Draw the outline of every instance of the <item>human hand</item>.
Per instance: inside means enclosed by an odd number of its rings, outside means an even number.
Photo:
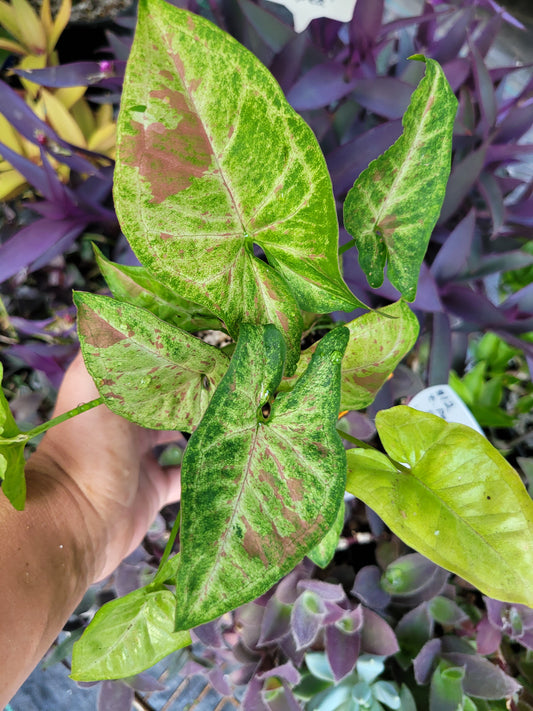
[[[160,509],[167,504],[178,500],[180,496],[180,479],[178,467],[162,469],[151,451],[155,445],[183,438],[180,433],[160,432],[141,428],[113,413],[104,404],[49,429],[31,460],[30,473],[44,472],[55,479],[75,497],[83,516],[88,546],[93,562],[88,583],[96,582],[112,572],[117,566],[141,541]],[[100,396],[79,352],[66,373],[58,395],[54,416]],[[79,512],[72,510],[72,525],[79,527]]]

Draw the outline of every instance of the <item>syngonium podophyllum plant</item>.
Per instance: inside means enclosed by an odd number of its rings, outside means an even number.
[[[437,62],[425,58],[425,76],[413,94],[400,139],[358,178],[344,204],[344,220],[371,286],[380,285],[387,262],[389,280],[402,292],[403,300],[337,327],[301,353],[302,331],[312,329],[318,315],[364,306],[345,285],[340,272],[336,208],[326,164],[311,130],[289,105],[268,71],[241,45],[206,20],[158,0],[141,0],[137,30],[126,74],[120,115],[114,195],[121,226],[143,266],[124,267],[96,255],[113,297],[75,293],[82,353],[101,397],[83,408],[101,404],[145,427],[192,432],[183,460],[181,518],[175,525],[158,572],[150,584],[102,607],[74,649],[72,675],[80,681],[130,676],[190,642],[189,630],[261,595],[306,556],[323,566],[331,559],[342,523],[344,489],[368,503],[405,542],[437,563],[472,582],[493,598],[533,605],[533,505],[517,474],[482,436],[469,429],[402,406],[378,413],[376,424],[386,454],[357,441],[346,453],[337,426],[339,411],[364,409],[417,337],[418,323],[406,302],[414,299],[420,265],[441,206],[450,167],[451,136],[457,103]],[[0,467],[6,493],[19,509],[24,505],[23,447],[31,432],[21,434],[2,399]],[[213,328],[225,330],[237,344],[231,357],[192,334]],[[179,527],[180,554],[169,556]]]

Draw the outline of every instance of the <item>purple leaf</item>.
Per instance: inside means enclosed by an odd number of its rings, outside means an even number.
[[[67,346],[52,346],[48,344],[38,343],[33,342],[27,344],[10,346],[5,353],[20,359],[31,368],[42,372],[48,379],[54,388],[58,389],[62,381],[67,364],[74,356],[78,346],[74,343]]]
[[[416,682],[422,686],[429,683],[439,655],[441,651],[441,642],[439,638],[429,640],[422,648],[413,661],[413,668]]]
[[[136,691],[143,693],[150,693],[156,691],[164,691],[167,687],[150,674],[146,672],[142,672],[132,677],[131,677],[125,682]]]
[[[441,284],[454,278],[464,270],[466,266],[468,258],[471,254],[476,222],[476,211],[472,209],[457,225],[449,235],[438,253],[431,266],[431,271],[437,282]]]
[[[492,230],[491,237],[495,236],[500,232],[505,220],[505,211],[504,198],[500,189],[496,176],[488,171],[483,171],[480,176],[478,183],[478,188],[489,210],[492,221]]]
[[[467,58],[457,57],[446,63],[442,68],[451,87],[454,92],[458,91],[461,86],[466,82],[471,71],[471,66]]]
[[[309,590],[317,595],[324,601],[337,602],[346,601],[346,596],[342,585],[338,584],[334,584],[314,579],[309,580],[301,580],[297,585],[297,590],[300,592],[304,590]]]
[[[482,57],[475,45],[471,43],[470,50],[472,58],[472,65],[477,97],[481,115],[481,120],[480,124],[483,138],[487,138],[488,134],[495,125],[496,117],[496,102],[493,84]]]
[[[414,659],[428,640],[432,638],[434,629],[434,621],[429,612],[427,601],[412,610],[402,617],[395,629],[396,635],[401,647],[402,651]]]
[[[366,169],[369,163],[387,150],[399,137],[402,132],[402,126],[400,118],[382,124],[367,131],[360,136],[336,148],[328,154],[326,158],[333,184],[335,195],[343,195],[351,187],[361,172]]]
[[[315,66],[296,82],[287,93],[287,99],[296,111],[301,111],[314,109],[326,106],[346,96],[356,86],[357,80],[346,81],[346,69],[342,64],[331,61],[326,63]]]
[[[391,596],[382,589],[381,584],[381,571],[376,565],[370,565],[362,568],[358,571],[352,588],[351,593],[358,598],[368,607],[375,610],[384,610],[390,602]]]
[[[87,221],[82,222],[78,219],[60,221],[43,218],[23,228],[0,246],[0,283],[13,276],[23,269],[33,270],[33,266],[44,254],[49,252],[58,242],[66,239],[73,241],[83,230]]]
[[[358,103],[369,111],[388,119],[401,119],[410,102],[411,96],[415,88],[413,85],[393,77],[379,76],[371,79],[359,79],[354,82],[354,87],[351,95]]]
[[[487,617],[484,617],[478,624],[476,628],[476,647],[479,654],[486,655],[492,655],[498,648],[502,639],[502,632],[491,624]]]
[[[411,307],[416,311],[433,312],[439,312],[443,310],[443,307],[436,282],[429,268],[424,261],[422,262],[418,281],[416,297]]]
[[[497,13],[506,21],[510,24],[522,30],[525,30],[525,26],[518,20],[512,15],[504,9],[501,5],[497,4],[494,0],[483,0],[480,4],[493,10]]]
[[[459,55],[462,48],[466,41],[469,26],[474,16],[474,7],[468,7],[458,12],[458,18],[446,34],[431,47],[428,53],[432,58],[443,64],[451,60]]]
[[[309,46],[309,41],[306,33],[298,33],[292,38],[275,57],[269,68],[286,95],[299,76],[304,55]]]
[[[265,609],[264,607],[253,602],[250,602],[238,608],[235,613],[235,624],[241,630],[240,637],[240,641],[248,650],[255,651],[257,646],[261,630],[261,624]]]
[[[222,670],[218,668],[214,668],[209,671],[208,676],[210,683],[213,687],[220,695],[225,696],[231,696],[232,690],[230,685],[226,674],[224,674]]]
[[[435,17],[435,13],[432,8],[428,12],[427,7],[421,15],[413,16],[396,19],[382,25],[378,34],[378,39],[389,36],[401,29],[415,25],[419,25],[419,29],[417,36],[419,43],[421,42],[423,46],[428,46],[433,43],[433,39],[428,39],[420,40],[423,35],[427,36],[427,32],[423,29],[434,23]],[[452,9],[439,12],[439,20],[451,14],[455,11]]]
[[[521,685],[503,672],[500,668],[483,658],[473,654],[465,654],[456,652],[442,653],[442,658],[454,666],[465,667],[465,675],[463,681],[463,688],[465,693],[474,697],[494,700],[510,697],[520,689]]]
[[[299,683],[301,676],[299,672],[291,662],[288,662],[281,665],[260,673],[256,676],[262,681],[275,677],[283,680],[295,685]]]
[[[487,146],[483,145],[470,153],[463,159],[455,164],[452,168],[446,191],[445,197],[439,220],[439,224],[443,223],[455,213],[456,213],[463,202],[478,179],[485,162],[487,153]]]
[[[381,583],[384,590],[389,593],[397,604],[411,606],[432,598],[442,592],[449,576],[448,572],[420,554],[412,553],[398,558],[388,566],[383,575]]]
[[[51,195],[49,191],[49,186],[43,168],[39,166],[2,143],[0,143],[0,155],[14,168],[23,175],[26,180],[44,197],[51,199]]]
[[[247,22],[255,31],[268,48],[275,54],[279,53],[283,48],[294,36],[295,32],[271,12],[264,8],[258,6],[248,0],[238,0],[239,6]]]
[[[293,634],[283,637],[278,644],[279,648],[287,658],[291,660],[294,665],[298,668],[302,666],[306,650],[304,649],[297,649]]]
[[[485,164],[490,165],[494,163],[508,163],[512,161],[524,161],[528,155],[533,154],[533,144],[526,144],[511,143],[507,144],[490,145],[486,152]]]
[[[103,681],[100,690],[98,698],[98,711],[131,711],[134,695],[133,689],[120,681]]]
[[[517,308],[520,312],[527,313],[533,313],[533,283],[531,283],[514,293],[505,300],[501,306],[505,310],[512,308]],[[12,317],[12,323],[16,326]]]
[[[258,642],[259,647],[268,645],[277,642],[288,634],[290,630],[290,623],[292,606],[281,601],[274,595],[266,605],[261,625],[260,636]]]
[[[450,285],[442,292],[443,300],[447,307],[453,314],[462,318],[465,324],[473,324],[478,329],[502,329],[507,332],[514,333],[524,333],[533,330],[533,316],[525,318],[518,318],[510,311],[503,311],[495,306],[484,296],[466,287]]]
[[[502,25],[502,20],[501,15],[494,14],[486,23],[475,39],[475,45],[479,53],[483,57],[485,57],[492,46]]]
[[[504,144],[512,141],[516,141],[524,135],[531,127],[533,123],[533,100],[512,107],[505,116],[499,123],[494,137],[493,142],[497,144]]]
[[[400,648],[395,633],[386,621],[379,615],[375,612],[362,606],[364,623],[361,634],[361,650],[368,654],[373,654],[381,656],[389,656],[398,652]]]
[[[19,334],[28,335],[43,335],[50,332],[49,328],[57,319],[62,325],[62,330],[54,329],[54,335],[67,335],[75,329],[75,311],[73,307],[56,312],[54,316],[46,319],[31,320],[13,316],[10,316],[11,323],[15,328]]]
[[[478,259],[469,272],[469,276],[476,278],[500,272],[504,272],[526,267],[533,263],[533,256],[520,250],[514,250],[509,252],[498,252],[485,255]],[[502,311],[512,307],[513,301],[505,301],[505,306],[500,307]]]
[[[222,648],[224,643],[220,629],[219,619],[217,619],[201,625],[194,628],[194,636],[198,639],[207,647]]]
[[[327,611],[324,603],[319,595],[310,591],[305,591],[298,596],[293,606],[291,613],[291,631],[298,651],[305,649],[313,643],[321,628]]]
[[[118,35],[106,29],[105,35],[110,48],[116,60],[126,62],[130,54],[132,41],[132,36]]]
[[[52,166],[42,146],[40,148],[41,160],[44,173],[48,186],[48,191],[50,195],[50,200],[59,207],[63,209],[65,217],[73,217],[81,213],[77,208],[75,196],[72,190],[66,186],[62,184],[56,172]]]
[[[261,694],[262,686],[262,682],[257,677],[253,677],[248,684],[243,698],[241,704],[242,711],[269,711],[268,707],[264,701]]]
[[[384,0],[359,0],[356,4],[352,20],[349,26],[350,40],[359,57],[364,58],[369,54],[381,30],[384,8]]]
[[[28,270],[30,272],[35,271],[47,265],[57,256],[64,253],[73,243],[76,239],[85,229],[89,221],[88,219],[79,220],[66,220],[58,224],[58,235],[60,230],[63,231],[59,226],[61,224],[72,224],[71,228],[66,230],[62,237],[61,237],[44,252],[29,265]]]
[[[125,68],[125,61],[87,61],[71,63],[39,69],[28,70],[14,69],[14,73],[42,86],[60,88],[65,87],[88,86],[99,83],[103,80],[115,77],[122,80]]]
[[[45,139],[47,151],[56,158],[59,162],[64,163],[79,173],[95,174],[99,171],[94,165],[73,152],[78,151],[91,155],[100,155],[86,150],[77,148],[60,138],[56,132],[36,115],[25,102],[20,95],[4,82],[0,80],[0,111],[11,125],[23,136],[33,143],[41,146]],[[106,156],[100,156],[108,160]]]
[[[335,679],[337,682],[353,671],[358,658],[361,643],[359,632],[363,624],[362,608],[359,606],[353,610],[345,613],[344,617],[334,624],[326,627],[325,640],[327,657]]]

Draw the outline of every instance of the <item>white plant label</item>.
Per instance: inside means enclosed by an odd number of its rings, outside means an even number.
[[[295,31],[299,33],[304,31],[312,20],[323,17],[343,22],[350,22],[353,16],[356,0],[271,0],[271,1],[284,6],[292,13]]]
[[[485,434],[468,408],[462,400],[448,384],[428,387],[420,392],[411,399],[408,405],[413,408],[420,411],[436,415],[449,422],[457,423],[466,425],[483,435]]]

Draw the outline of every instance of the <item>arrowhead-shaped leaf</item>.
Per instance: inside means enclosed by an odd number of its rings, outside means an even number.
[[[221,351],[201,341],[197,338],[159,319],[147,310],[103,296],[77,292],[74,297],[78,312],[78,327],[81,348],[86,366],[107,406],[116,413],[143,426],[158,429],[192,431],[200,421],[211,397],[227,368],[230,361]]]
[[[78,681],[93,681],[105,679],[114,679],[132,676],[148,668],[169,654],[192,643],[188,632],[174,632],[175,595],[167,589],[152,590],[148,588],[142,588],[110,602],[99,609],[89,626],[73,649],[71,677]]]
[[[387,277],[409,302],[415,299],[419,270],[434,226],[440,213],[451,165],[451,141],[457,102],[441,68],[435,60],[418,56],[412,57],[426,62],[426,74],[413,94],[410,105],[403,118],[404,131],[398,140],[360,175],[347,196],[344,207],[344,225],[354,238],[359,254],[359,262],[371,286],[375,288],[382,284],[386,259],[388,263]]]
[[[23,510],[26,497],[26,486],[24,472],[25,461],[24,456],[24,448],[27,441],[17,426],[3,392],[0,387],[0,480],[2,480],[2,491],[14,507],[18,510]],[[0,362],[0,384],[3,377],[3,367]]]
[[[350,330],[350,339],[342,363],[341,398],[341,410],[360,410],[371,404],[379,390],[404,356],[411,350],[418,336],[419,328],[418,320],[407,304],[403,300],[382,308],[365,314],[344,325]],[[316,343],[303,351],[294,376],[284,379],[281,386],[283,390],[291,388],[310,362],[311,357],[317,346]]]
[[[280,88],[266,68],[239,43],[203,18],[179,9],[161,0],[141,0],[136,34],[126,73],[118,126],[118,145],[114,196],[121,225],[139,259],[152,273],[186,298],[203,305],[224,320],[231,335],[236,336],[241,322],[274,323],[281,330],[289,347],[288,366],[295,365],[301,325],[298,306],[309,311],[351,310],[358,303],[341,278],[337,253],[338,227],[331,183],[325,161],[312,131],[288,104]],[[253,243],[263,248],[271,266],[253,256]]]
[[[497,599],[533,606],[533,503],[516,472],[482,435],[463,425],[448,423],[435,416],[402,406],[377,413],[376,424],[384,448],[395,462],[405,462],[406,466],[394,464],[388,457],[376,451],[354,449],[347,451],[348,467],[347,490],[370,506],[404,542],[438,564],[471,582],[486,594]]]
[[[190,439],[182,464],[182,499],[181,562],[177,576],[177,629],[186,629],[199,625],[262,594],[294,567],[313,546],[320,541],[335,521],[345,488],[345,452],[335,426],[339,409],[340,365],[349,334],[343,327],[332,330],[321,342],[307,370],[291,392],[278,394],[270,408],[269,402],[281,379],[285,349],[282,336],[273,325],[263,327],[243,324],[237,347],[228,370],[217,389],[202,421]]]
[[[206,309],[183,298],[168,288],[154,277],[142,266],[128,266],[115,263],[105,258],[97,247],[93,244],[97,262],[111,292],[117,300],[129,303],[149,310],[159,318],[177,327],[189,332],[221,328],[221,321]]]

